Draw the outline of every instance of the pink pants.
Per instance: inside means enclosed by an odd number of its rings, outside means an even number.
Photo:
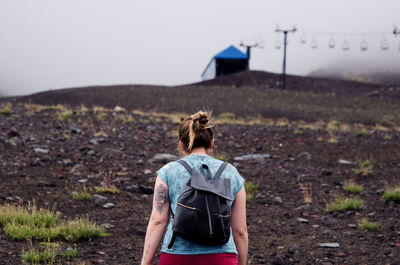
[[[236,254],[224,253],[209,254],[191,255],[186,255],[170,254],[162,252],[159,261],[159,265],[239,265],[237,256]]]

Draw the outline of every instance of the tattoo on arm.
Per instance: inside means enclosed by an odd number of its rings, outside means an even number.
[[[156,188],[155,195],[155,199],[156,207],[157,211],[161,214],[164,208],[166,208],[169,204],[168,190],[166,186],[161,184]]]
[[[144,260],[148,255],[149,253],[150,243],[149,243],[146,250],[144,257]]]

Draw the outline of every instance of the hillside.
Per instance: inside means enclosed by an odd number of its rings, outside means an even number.
[[[294,120],[316,121],[321,119],[327,121],[334,119],[339,121],[353,123],[357,122],[369,124],[380,123],[395,123],[400,124],[400,87],[382,87],[378,85],[330,79],[293,76],[287,76],[287,89],[283,90],[279,88],[280,75],[256,71],[238,73],[204,82],[175,87],[139,85],[98,86],[47,91],[31,95],[11,98],[3,98],[2,101],[27,102],[49,105],[65,104],[71,106],[77,106],[84,105],[88,107],[96,105],[112,108],[117,105],[121,106],[129,110],[136,110],[171,113],[178,112],[188,113],[203,108],[212,109],[216,115],[229,112],[241,117],[252,117],[261,116],[265,118],[280,118],[284,117]]]

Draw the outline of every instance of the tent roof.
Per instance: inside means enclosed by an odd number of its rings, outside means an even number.
[[[232,45],[230,46],[213,57],[216,59],[247,59],[247,55]]]

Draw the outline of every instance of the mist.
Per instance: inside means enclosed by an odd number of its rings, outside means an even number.
[[[280,73],[282,66],[283,51],[275,49],[275,42],[283,37],[274,33],[275,27],[290,28],[296,25],[297,32],[289,35],[287,70],[289,74],[305,75],[342,58],[348,60],[380,62],[385,63],[389,57],[394,60],[393,64],[400,60],[399,42],[400,36],[396,38],[392,33],[394,23],[400,26],[398,15],[400,2],[393,0],[383,2],[373,1],[328,1],[306,0],[300,3],[288,0],[276,2],[258,0],[254,1],[204,1],[200,2],[184,1],[162,1],[142,2],[123,0],[36,0],[2,0],[0,4],[0,86],[0,93],[8,95],[22,95],[50,89],[95,85],[134,84],[175,85],[200,81],[200,75],[213,55],[233,44],[238,47],[241,41],[248,43],[263,42],[265,48],[253,48],[250,69]],[[358,47],[363,35],[347,36],[352,48],[345,53],[340,49],[343,38],[348,32],[376,32],[380,34],[366,35],[369,45],[368,52],[361,52]],[[336,32],[337,49],[328,49],[328,41],[332,37],[328,32]],[[383,52],[379,46],[383,37],[389,41],[389,50]],[[314,35],[318,42],[318,49],[309,48]],[[299,40],[303,33],[307,35],[308,42],[302,45]]]

